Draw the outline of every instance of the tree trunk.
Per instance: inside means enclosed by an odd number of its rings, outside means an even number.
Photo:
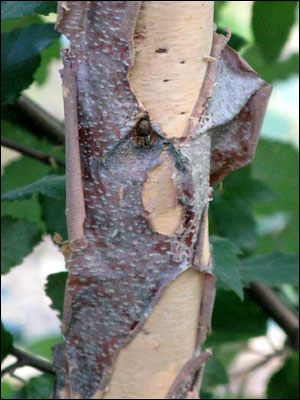
[[[209,330],[215,290],[208,236],[208,203],[211,198],[210,180],[215,184],[231,171],[247,164],[253,156],[270,89],[240,57],[226,45],[230,36],[213,35],[213,1],[95,2],[59,2],[57,27],[71,40],[71,50],[64,53],[63,87],[65,110],[67,158],[67,213],[70,254],[67,261],[69,272],[65,298],[63,326],[65,345],[55,347],[54,360],[58,374],[56,398],[156,399],[167,398],[198,398],[203,366],[211,351],[200,352]]]

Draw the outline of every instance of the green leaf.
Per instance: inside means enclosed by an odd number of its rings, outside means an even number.
[[[297,255],[275,252],[274,253],[251,257],[242,260],[242,266],[239,268],[242,279],[245,283],[256,280],[256,281],[260,281],[270,286],[279,287],[283,284],[297,285],[299,281],[299,258]]]
[[[239,271],[240,264],[239,260],[236,255],[241,253],[238,247],[233,243],[226,239],[212,236],[210,237],[210,241],[213,246],[213,255],[215,263],[214,272],[218,279],[219,284],[224,288],[228,290],[232,290],[243,300],[243,290],[242,283]]]
[[[30,25],[43,23],[43,21],[41,17],[37,15],[33,15],[35,16],[27,16],[22,18],[1,20],[1,33],[8,32],[18,28],[23,28]]]
[[[67,271],[57,273],[48,275],[47,282],[45,286],[45,290],[48,297],[52,300],[51,309],[58,311],[58,317],[62,320],[65,289],[68,273]]]
[[[212,334],[207,337],[206,346],[217,346],[228,342],[245,341],[253,337],[261,336],[265,334],[266,330],[267,317],[261,309],[246,293],[243,302],[231,291],[227,291],[220,289],[217,291],[212,320]]]
[[[262,78],[268,82],[272,82],[278,80],[285,80],[292,75],[299,74],[299,54],[293,54],[289,56],[286,60],[281,61],[277,61],[271,64],[267,64],[260,53],[259,49],[255,46],[250,46],[242,53],[243,57]]]
[[[34,342],[27,346],[28,350],[33,353],[39,356],[46,358],[49,360],[53,359],[52,358],[52,352],[51,350],[54,345],[59,342],[63,342],[63,338],[60,334],[59,336],[52,336],[41,339]]]
[[[14,103],[22,90],[26,89],[33,81],[33,76],[40,64],[41,59],[40,52],[47,47],[52,44],[53,40],[60,36],[58,32],[54,31],[54,24],[42,24],[40,25],[32,25],[22,29],[15,29],[14,31],[1,34],[1,41],[1,92],[2,104],[7,104]]]
[[[299,353],[295,353],[290,356],[286,358],[284,365],[272,376],[268,384],[267,391],[267,399],[299,399]]]
[[[33,193],[37,192],[49,197],[57,199],[65,199],[65,184],[66,186],[65,176],[48,175],[42,178],[37,181],[25,186],[21,187],[17,189],[6,192],[1,197],[2,200],[21,200],[30,198],[33,194]]]
[[[63,240],[67,240],[68,236],[65,211],[66,209],[66,200],[64,196],[58,199],[51,197],[46,196],[39,194],[39,200],[42,212],[41,215],[46,228],[47,233],[49,233],[52,238],[55,233],[59,233],[62,237]]]
[[[258,145],[254,162],[252,163],[253,173],[253,177],[266,182],[276,196],[276,199],[267,205],[261,204],[255,206],[258,211],[262,214],[272,214],[277,211],[298,212],[299,202],[299,153],[291,144],[264,139],[261,139]]]
[[[9,163],[4,169],[1,184],[2,193],[16,188],[20,186],[26,185],[50,172],[51,168],[45,164],[31,158],[24,156]],[[36,195],[33,195],[31,199],[16,202],[6,201],[1,201],[2,211],[2,216],[10,215],[16,218],[24,218],[35,222],[42,226],[40,206]]]
[[[50,155],[56,155],[54,151],[61,146],[53,146],[45,137],[36,135],[30,130],[25,127],[24,123],[15,109],[11,108],[11,106],[4,106],[1,111],[2,111],[1,127],[2,135],[3,136],[13,141],[24,145],[25,146],[44,152],[48,153]]]
[[[273,201],[276,197],[274,193],[271,189],[266,183],[261,181],[257,179],[252,179],[252,171],[251,166],[247,166],[231,173],[231,174],[227,176],[223,182],[223,188],[220,194],[225,193],[228,195],[244,199],[245,201],[258,202],[268,202]]]
[[[203,390],[208,391],[213,387],[220,384],[228,384],[229,382],[228,376],[224,367],[222,363],[215,357],[213,357],[213,358],[207,361],[205,366],[202,384],[201,386]]]
[[[279,56],[283,47],[287,41],[292,27],[296,20],[296,10],[298,5],[296,1],[255,1],[253,5],[252,23],[252,27],[256,43],[260,50],[262,55],[267,62],[270,63],[274,62]]]
[[[41,56],[42,58],[40,67],[39,67],[34,75],[35,80],[38,85],[42,85],[46,80],[48,76],[48,72],[50,64],[53,59],[59,59],[60,57],[61,44],[59,39],[57,39],[53,41],[52,45],[48,47],[41,52]]]
[[[19,392],[20,398],[27,399],[47,399],[51,398],[53,392],[54,380],[54,376],[49,374],[44,374],[40,376],[32,378],[29,381]]]
[[[5,329],[3,324],[1,320],[1,364],[4,359],[5,359],[7,355],[11,353],[13,345],[13,338],[11,334]]]
[[[256,223],[249,205],[242,199],[230,194],[224,193],[220,195],[216,194],[211,205],[211,212],[218,230],[219,234],[229,239],[239,246],[244,251],[248,252],[253,250],[257,243]]]
[[[219,25],[220,11],[221,13],[222,8],[226,5],[227,1],[216,1],[214,4],[214,19],[217,25]]]
[[[57,1],[1,1],[1,20],[5,19],[14,18],[19,18],[25,16],[30,16],[36,14],[48,15],[50,13],[57,13]]]
[[[2,234],[1,249],[1,271],[3,274],[8,273],[11,267],[21,264],[23,258],[32,252],[34,247],[41,241],[42,236],[42,232],[40,228],[36,223],[29,221],[16,219],[9,216],[1,217],[1,230]]]

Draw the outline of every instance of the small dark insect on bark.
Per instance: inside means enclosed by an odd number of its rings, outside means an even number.
[[[142,117],[137,123],[136,125],[136,129],[137,137],[142,140],[139,140],[139,144],[143,144],[149,146],[151,141],[151,133],[152,129],[151,126],[150,119],[148,116],[144,116],[146,117]]]

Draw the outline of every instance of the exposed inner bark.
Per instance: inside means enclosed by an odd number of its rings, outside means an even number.
[[[201,273],[191,269],[183,273],[168,287],[144,326],[141,332],[133,339],[129,345],[120,352],[107,392],[103,398],[107,399],[164,399],[170,387],[184,363],[192,356],[196,342],[197,328],[203,281],[203,277]]]
[[[164,134],[169,137],[181,137],[184,133],[186,124],[201,88],[208,63],[202,58],[209,55],[211,47],[213,28],[212,20],[213,16],[213,1],[144,1],[137,22],[134,38],[135,62],[130,71],[129,78],[132,87],[139,100],[150,115],[153,121],[159,123]]]
[[[176,192],[175,184],[172,177],[175,172],[174,167],[174,162],[169,156],[167,152],[163,151],[160,156],[162,163],[154,168],[148,175],[148,178],[144,185],[142,196],[143,203],[146,211],[149,212],[149,219],[153,230],[161,234],[168,235],[175,233],[180,233],[183,231],[184,213],[184,207],[178,203]]]

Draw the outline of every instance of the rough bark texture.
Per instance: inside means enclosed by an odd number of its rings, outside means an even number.
[[[54,360],[58,374],[56,398],[197,398],[204,362],[210,356],[209,352],[200,353],[200,348],[209,332],[215,287],[208,241],[207,216],[208,202],[211,198],[210,178],[215,184],[231,171],[248,163],[253,156],[271,88],[226,44],[230,36],[214,35],[212,50],[209,57],[211,39],[204,35],[203,44],[190,45],[191,52],[183,50],[182,34],[201,42],[197,16],[205,15],[203,29],[212,32],[212,2],[144,2],[102,1],[86,2],[70,1],[59,3],[57,28],[71,40],[71,51],[63,53],[64,69],[62,73],[67,126],[67,141],[70,145],[68,160],[68,219],[71,253],[67,263],[69,274],[66,291],[63,327],[66,345],[55,347]],[[175,320],[186,313],[191,332],[188,340],[183,340],[186,331]],[[140,379],[127,371],[147,371]],[[143,367],[142,359],[135,356],[144,352],[147,365]],[[198,72],[203,75],[188,82]],[[182,353],[175,348],[175,337]],[[76,189],[81,202],[76,203]],[[79,155],[76,146],[77,136],[79,140]],[[184,291],[193,295],[183,297]],[[172,316],[168,326],[167,314]],[[174,352],[164,350],[169,346]],[[185,95],[181,101],[181,89]]]

